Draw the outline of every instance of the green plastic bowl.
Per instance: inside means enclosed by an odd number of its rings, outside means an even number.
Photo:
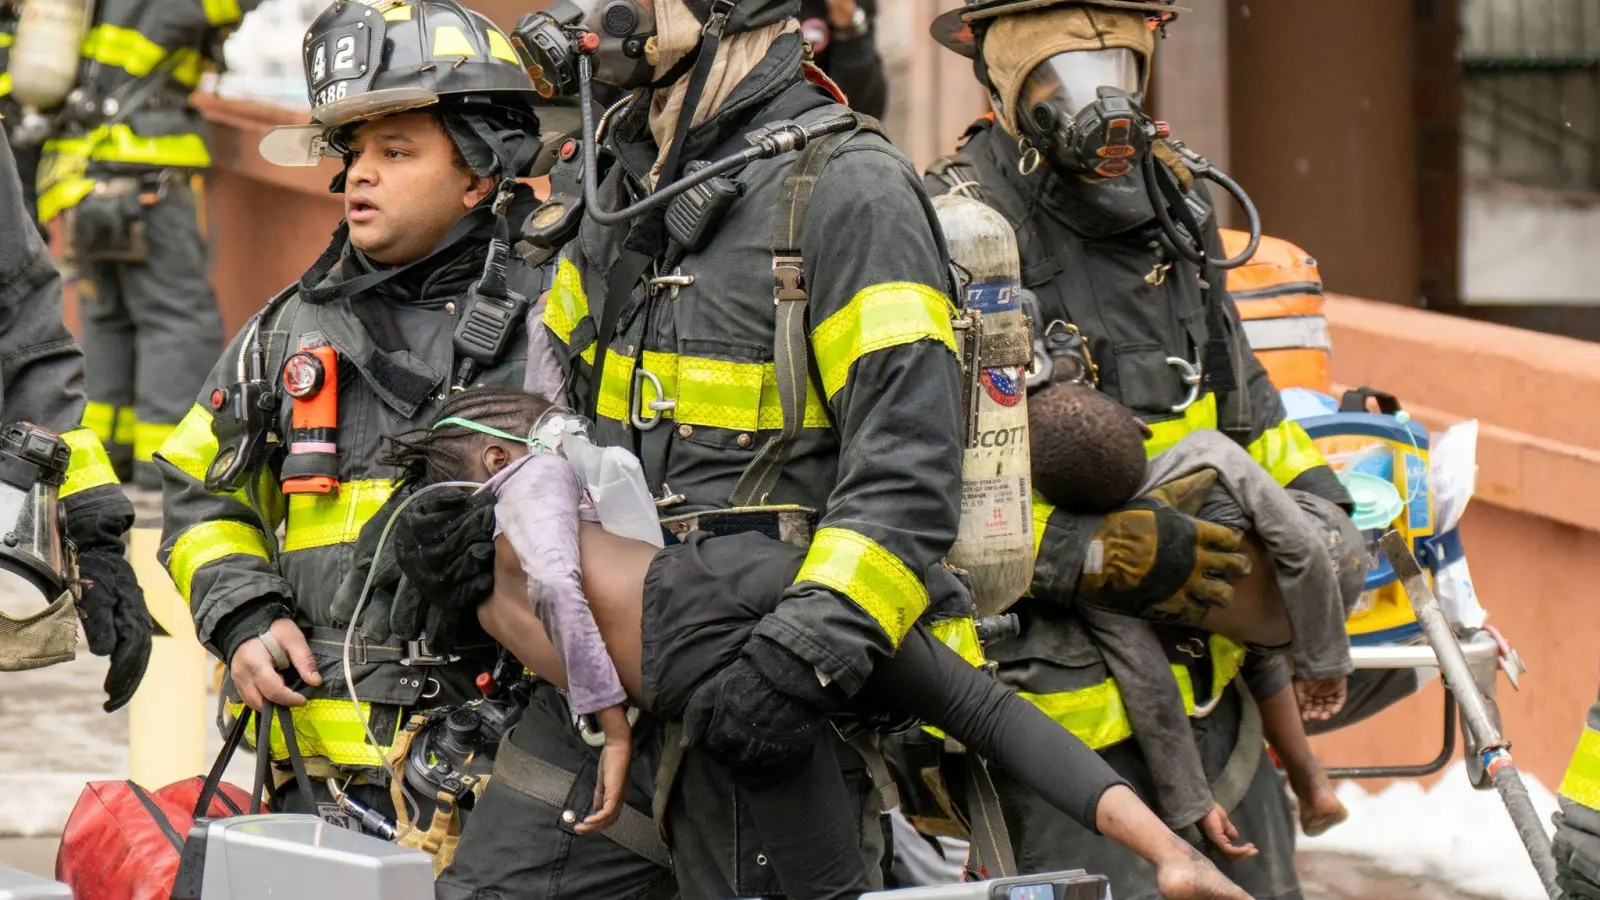
[[[1359,472],[1342,472],[1338,476],[1352,497],[1356,508],[1352,519],[1357,528],[1364,532],[1385,530],[1405,508],[1405,502],[1391,482],[1376,476]]]

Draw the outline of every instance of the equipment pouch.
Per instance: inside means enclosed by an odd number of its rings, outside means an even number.
[[[68,259],[74,263],[97,262],[147,262],[149,257],[139,181],[132,179],[116,179],[97,184],[95,190],[76,205],[63,213],[65,230],[69,240]]]

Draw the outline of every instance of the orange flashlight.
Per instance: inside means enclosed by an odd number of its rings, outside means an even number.
[[[285,494],[309,493],[326,494],[336,491],[339,485],[337,440],[338,408],[337,355],[331,346],[302,349],[288,358],[283,368],[283,385],[293,404],[289,451],[281,470],[282,490]]]

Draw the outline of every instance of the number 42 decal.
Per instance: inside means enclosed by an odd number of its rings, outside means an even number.
[[[342,70],[351,70],[355,68],[355,37],[350,35],[345,35],[338,38],[335,44],[335,54],[333,62],[333,69],[336,73]],[[313,56],[312,71],[313,81],[321,81],[328,75],[327,60],[327,43],[323,42],[316,45]]]

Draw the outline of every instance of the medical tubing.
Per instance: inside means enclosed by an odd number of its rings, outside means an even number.
[[[855,128],[856,120],[848,115],[828,120],[810,128],[791,126],[778,129],[762,137],[755,146],[728,156],[666,186],[660,187],[638,202],[617,211],[607,211],[602,208],[598,193],[598,153],[592,91],[592,64],[587,54],[579,57],[584,195],[586,214],[600,225],[609,226],[625,223],[653,211],[700,184],[754,162],[804,148],[810,140]]]
[[[377,563],[388,540],[395,523],[411,503],[432,490],[448,487],[463,488],[480,488],[482,483],[467,481],[446,481],[423,487],[404,499],[385,524],[373,554],[373,561],[346,630],[341,653],[341,664],[347,690],[357,718],[361,723],[368,740],[375,748],[384,746],[370,729],[370,724],[362,709],[354,684],[351,656],[354,632],[371,593],[378,567]],[[390,773],[396,777],[401,777],[396,773]]]

